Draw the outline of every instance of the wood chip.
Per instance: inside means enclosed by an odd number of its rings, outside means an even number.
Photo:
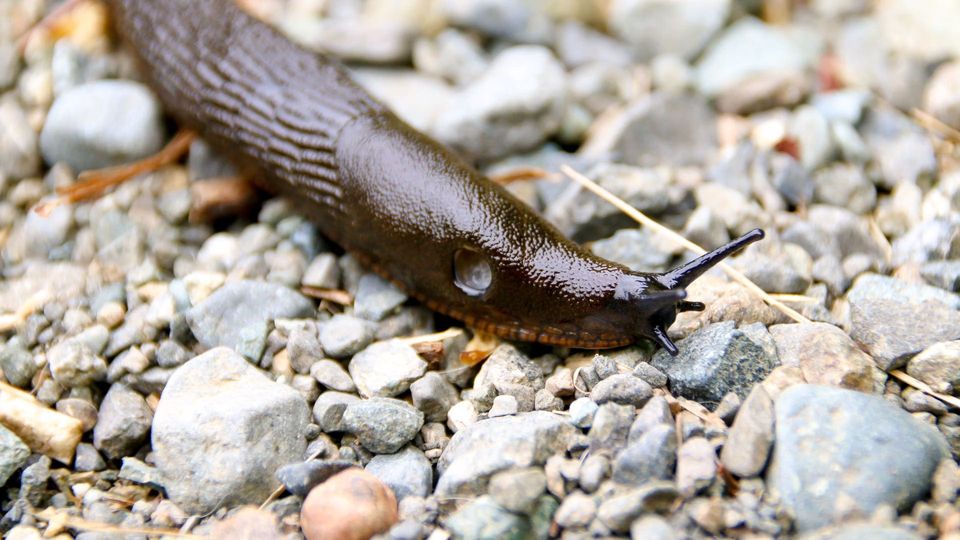
[[[5,383],[0,383],[0,423],[16,434],[32,451],[44,454],[65,464],[71,464],[77,444],[79,443],[83,434],[82,422],[72,417],[49,408],[29,394]]]

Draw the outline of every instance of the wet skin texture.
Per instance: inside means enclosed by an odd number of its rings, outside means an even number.
[[[685,301],[684,287],[718,261],[763,236],[759,229],[667,274],[638,273],[592,255],[569,240],[522,203],[437,142],[411,128],[352,81],[337,62],[298,47],[276,31],[244,13],[230,0],[108,0],[117,29],[139,57],[145,77],[169,111],[178,119],[240,165],[269,190],[285,195],[328,236],[432,309],[462,320],[473,327],[510,339],[584,348],[607,348],[631,344],[639,338],[653,339],[675,354],[677,349],[665,333],[679,311],[704,309],[702,304]],[[455,272],[457,254],[470,253],[469,261],[489,269],[489,285],[478,288],[465,287]]]

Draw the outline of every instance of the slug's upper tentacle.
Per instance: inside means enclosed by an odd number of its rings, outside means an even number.
[[[574,243],[499,186],[485,178],[448,149],[410,127],[352,81],[337,62],[298,47],[275,30],[241,11],[232,0],[108,0],[120,34],[132,45],[143,66],[145,77],[170,113],[256,177],[267,189],[285,195],[327,235],[430,307],[505,338],[584,348],[605,348],[630,344],[641,338],[653,339],[675,354],[676,348],[665,333],[679,311],[703,309],[703,304],[685,301],[685,286],[717,262],[763,235],[756,231],[663,275],[639,273],[595,256]]]

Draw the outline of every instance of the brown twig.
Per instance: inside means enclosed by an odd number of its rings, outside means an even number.
[[[952,406],[960,410],[960,401],[957,397],[944,394],[934,391],[930,386],[900,370],[893,370],[888,372],[891,376],[920,391]]]

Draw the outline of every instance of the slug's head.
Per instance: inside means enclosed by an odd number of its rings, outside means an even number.
[[[667,329],[674,321],[678,313],[686,311],[702,311],[705,307],[703,303],[687,301],[685,287],[719,262],[750,244],[763,238],[765,233],[760,229],[755,229],[729,243],[680,266],[662,274],[641,274],[627,273],[620,278],[614,297],[614,303],[611,307],[626,316],[636,335],[655,341],[672,355],[679,353],[676,346],[667,335]]]

